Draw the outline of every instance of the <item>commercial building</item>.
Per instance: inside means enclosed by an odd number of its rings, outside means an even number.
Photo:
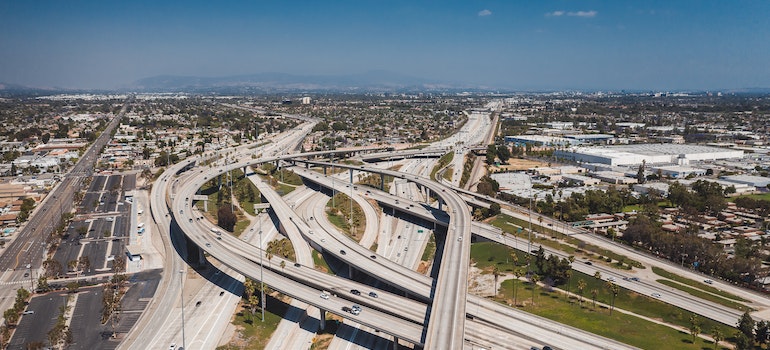
[[[555,157],[586,163],[597,163],[613,165],[637,165],[643,162],[647,164],[674,164],[685,165],[692,161],[728,159],[743,157],[744,152],[740,150],[718,148],[714,147],[695,145],[665,144],[635,144],[628,145],[593,147],[572,147],[566,150],[555,150]]]
[[[728,182],[747,185],[759,188],[767,188],[768,185],[770,185],[770,178],[766,177],[759,176],[741,175],[732,175],[726,176],[719,177],[723,180]]]

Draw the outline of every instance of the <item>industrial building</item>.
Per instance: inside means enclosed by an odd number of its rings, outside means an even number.
[[[751,186],[758,188],[767,188],[768,185],[770,185],[770,178],[761,176],[741,175],[732,175],[728,176],[724,176],[720,177],[722,180],[733,183],[743,184]]]
[[[555,150],[555,157],[586,163],[597,163],[613,165],[638,165],[644,163],[649,164],[668,164],[687,165],[691,161],[713,160],[737,158],[743,157],[744,152],[741,150],[727,149],[714,147],[695,145],[667,144],[635,144],[629,145],[590,147],[572,147],[566,150]]]

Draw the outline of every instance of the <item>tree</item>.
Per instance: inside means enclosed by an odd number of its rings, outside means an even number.
[[[596,305],[596,300],[598,293],[598,289],[595,289],[595,288],[591,290],[592,297],[593,303],[593,309],[595,309]]]
[[[700,325],[700,321],[698,320],[697,315],[693,314],[690,318],[690,325],[689,330],[692,337],[692,343],[694,344],[697,338],[701,331]]]
[[[283,268],[284,269],[286,265],[285,260],[281,260],[280,265],[280,266],[283,272]]]
[[[646,180],[644,173],[645,173],[645,167],[646,163],[644,159],[641,165],[640,163],[640,165],[637,172],[637,179],[638,183],[643,184],[647,181]]]
[[[587,287],[587,283],[582,279],[580,279],[577,284],[578,293],[580,297],[579,302],[581,304],[582,304],[583,296],[583,290]]]
[[[767,343],[770,327],[770,322],[762,320],[762,321],[757,322],[756,327],[755,337],[756,341],[757,342],[761,345]]]
[[[42,292],[46,292],[50,290],[50,287],[47,281],[47,280],[46,276],[41,276],[38,278],[37,285],[37,289]]]
[[[5,311],[3,315],[7,324],[9,325],[13,325],[17,323],[19,319],[20,316],[18,311],[11,308]]]
[[[720,342],[724,340],[725,338],[724,334],[721,332],[719,328],[715,326],[714,328],[713,326],[711,333],[712,337],[714,340],[714,349],[717,350]]]
[[[609,281],[608,281],[606,285],[609,290],[611,294],[611,301],[610,314],[611,316],[614,309],[614,307],[615,299],[620,290],[618,285],[615,284]]]
[[[537,285],[540,279],[540,276],[537,274],[532,274],[530,277],[531,282],[532,286],[532,304],[535,305],[535,296]]]
[[[237,220],[236,216],[232,211],[230,203],[224,202],[219,208],[217,215],[217,224],[222,228],[230,232],[234,232],[234,228]]]
[[[741,317],[737,325],[738,330],[748,339],[754,339],[754,334],[755,322],[747,310]]]
[[[84,255],[79,258],[79,264],[78,264],[84,273],[85,272],[90,271],[90,260],[88,256],[86,255]]]
[[[493,292],[494,295],[497,295],[498,278],[502,275],[500,270],[496,265],[493,269],[492,273],[494,277],[494,281]]]
[[[514,280],[513,278],[513,303],[514,307],[516,305],[517,295],[517,285],[519,281],[519,279],[523,274],[521,268],[517,267],[513,269]]]
[[[753,349],[753,345],[749,337],[747,337],[744,333],[740,331],[736,331],[734,335],[735,345],[735,349],[738,350],[749,350]]]

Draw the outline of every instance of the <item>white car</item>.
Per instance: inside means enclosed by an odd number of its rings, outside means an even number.
[[[656,292],[654,293],[651,294],[651,295],[656,298],[661,298],[661,294]]]
[[[710,279],[707,279],[703,281],[708,284],[712,284],[713,282],[714,281]]]
[[[329,294],[325,293],[322,293],[320,296],[322,299],[327,300],[330,298]]]

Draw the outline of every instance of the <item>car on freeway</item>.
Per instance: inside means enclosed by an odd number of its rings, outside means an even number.
[[[205,244],[206,247],[211,247],[211,244],[207,242]]]
[[[611,276],[607,278],[607,281],[612,282],[616,281],[615,280],[615,278]]]
[[[354,315],[359,315],[361,313],[362,309],[361,307],[357,305],[353,305],[350,312]]]
[[[325,299],[323,300],[328,300],[330,298],[329,294],[325,293],[321,293],[323,294],[320,294],[320,298]]]
[[[197,307],[199,307],[202,303],[202,301],[197,301],[195,305]]]
[[[553,348],[547,345],[543,346],[542,350],[553,350]]]
[[[713,280],[709,279],[704,280],[704,282],[708,284],[713,284]]]
[[[340,254],[342,255],[346,255],[346,254],[345,250],[340,250]]]
[[[587,265],[592,265],[592,262],[590,261],[585,261],[584,263]]]
[[[300,263],[296,263],[295,261],[294,266],[297,267],[301,267],[301,264]]]
[[[176,349],[176,345],[177,344],[173,343],[169,346],[169,350],[174,350]]]
[[[370,297],[377,298],[378,296],[376,292],[372,291],[371,290],[368,294]]]
[[[354,295],[361,295],[361,292],[360,291],[356,289],[352,289],[351,291],[350,289],[350,293]]]
[[[342,308],[343,313],[344,312],[352,312],[352,309],[350,307],[344,306]]]
[[[371,260],[372,259],[376,259],[376,255],[370,255]]]
[[[632,281],[637,281],[638,283],[639,279],[638,277],[633,277],[629,279]]]
[[[661,294],[656,292],[655,292],[651,294],[653,297],[657,298],[661,298]]]

